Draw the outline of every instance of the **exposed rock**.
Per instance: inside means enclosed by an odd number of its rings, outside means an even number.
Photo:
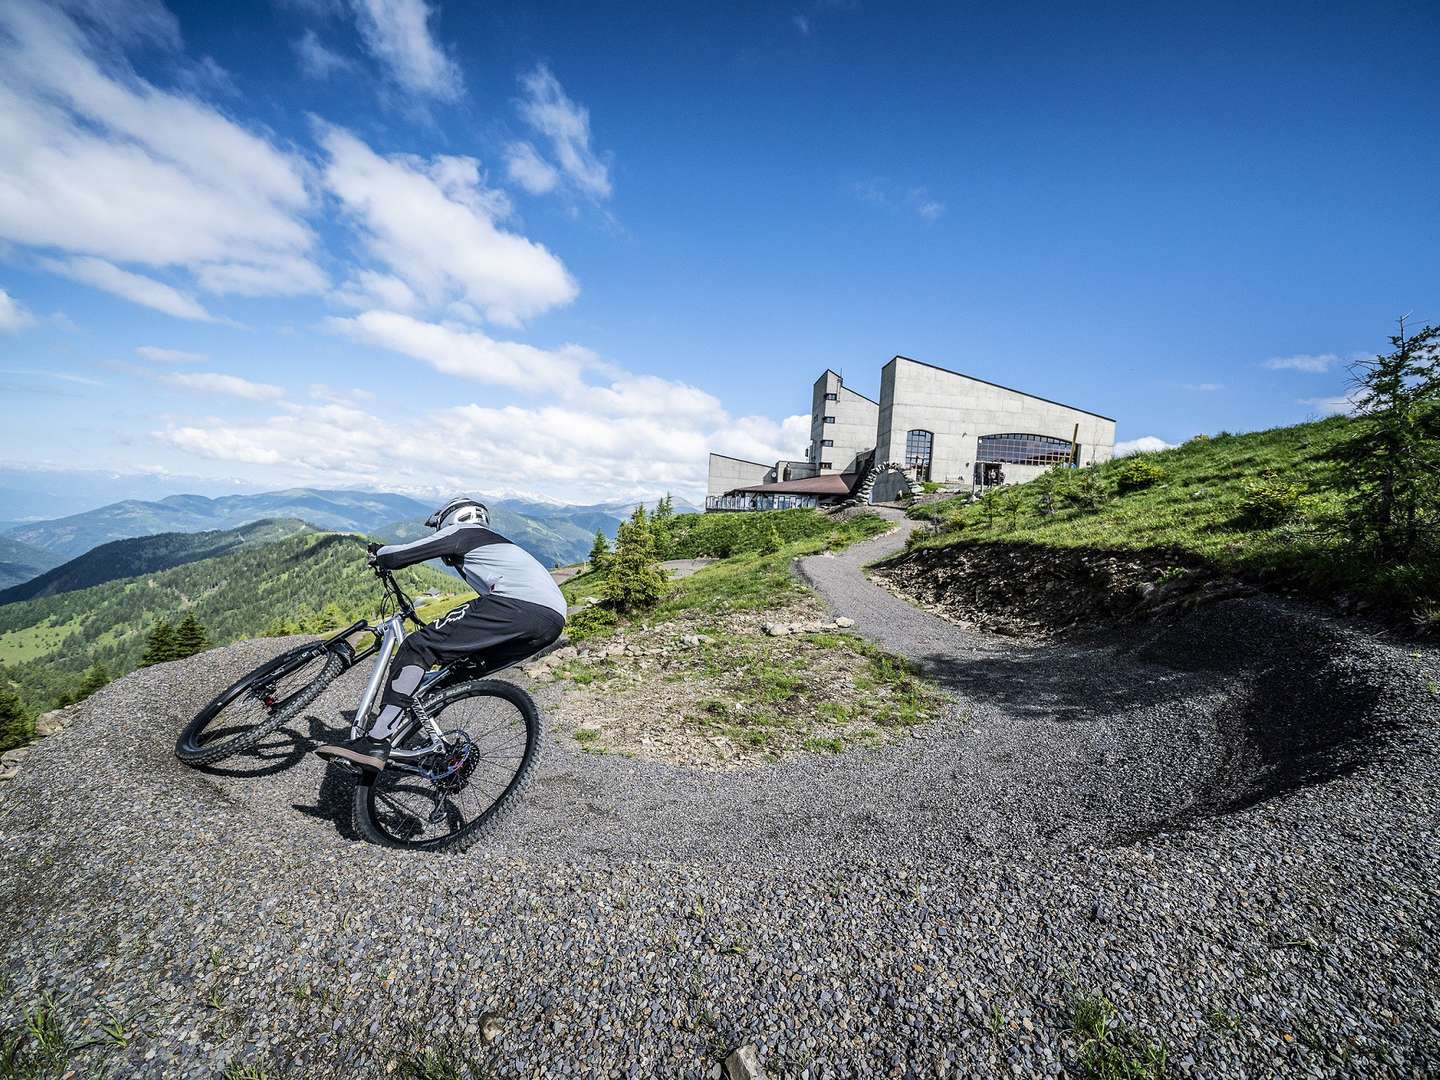
[[[726,1059],[724,1065],[724,1080],[766,1080],[766,1074],[760,1063],[757,1049],[754,1043],[748,1043],[733,1051]]]
[[[841,616],[834,619],[834,626],[841,628],[849,628],[855,626],[855,620],[848,617]]]
[[[482,1016],[480,1023],[480,1029],[481,1037],[486,1044],[493,1043],[503,1035],[504,1029],[501,1017],[495,1013],[488,1013]]]
[[[790,625],[772,622],[764,625],[762,629],[766,635],[778,637],[788,635],[791,631]]]

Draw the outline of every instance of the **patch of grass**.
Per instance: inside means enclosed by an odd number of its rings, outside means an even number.
[[[582,746],[587,746],[596,742],[600,738],[600,733],[597,729],[579,728],[574,733],[574,739]]]
[[[1134,487],[1141,470],[1132,457],[1078,470],[1054,470],[1002,494],[1006,505],[998,509],[960,497],[912,508],[910,516],[933,522],[935,531],[912,538],[915,547],[941,547],[959,543],[1012,542],[1103,550],[1163,551],[1197,557],[1228,574],[1329,598],[1340,592],[1367,596],[1400,612],[1419,611],[1440,599],[1440,565],[1383,566],[1374,559],[1358,557],[1344,540],[1344,507],[1348,494],[1331,451],[1351,433],[1353,421],[1343,416],[1320,421],[1240,435],[1225,433],[1144,457],[1146,484]]]
[[[254,1063],[232,1064],[223,1074],[224,1080],[272,1080],[272,1074],[262,1066]]]
[[[447,1041],[438,1047],[431,1046],[415,1051],[405,1051],[392,1055],[390,1059],[390,1074],[409,1080],[478,1080],[490,1074],[480,1061],[457,1043]]]
[[[1118,1021],[1118,1014],[1113,1004],[1098,994],[1085,994],[1076,998],[1071,1005],[1071,1031],[1080,1040],[1079,1065],[1081,1075],[1092,1080],[1162,1080],[1167,1070],[1167,1054],[1163,1046],[1146,1038]]]
[[[61,1011],[59,1002],[53,994],[45,993],[40,995],[34,1006],[26,1012],[19,1029],[0,1032],[0,1080],[27,1080],[61,1076],[69,1071],[71,1056],[93,1044],[78,1044],[73,1041]]]
[[[845,744],[843,739],[836,737],[813,737],[805,738],[803,745],[805,750],[815,753],[842,753],[845,749]]]

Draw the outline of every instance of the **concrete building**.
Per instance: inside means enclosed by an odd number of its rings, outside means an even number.
[[[910,479],[980,487],[1025,482],[1056,465],[1087,465],[1112,459],[1116,424],[1112,418],[898,355],[882,368],[879,416],[876,437],[876,462],[903,464]],[[893,497],[897,484],[883,481],[877,487],[876,500]]]
[[[814,465],[817,474],[857,472],[859,459],[874,449],[880,404],[843,385],[843,377],[828,368],[815,382],[812,389],[811,437],[806,459]]]
[[[1050,467],[1082,466],[1110,460],[1114,451],[1115,421],[1109,417],[902,356],[895,356],[882,369],[879,403],[846,387],[840,375],[827,369],[812,387],[811,439],[806,462],[780,460],[772,466],[711,453],[707,510],[767,509],[792,505],[822,505],[858,498],[889,502],[928,480],[963,490],[1026,482]]]

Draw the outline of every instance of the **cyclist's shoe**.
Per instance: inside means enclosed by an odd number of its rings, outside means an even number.
[[[315,753],[323,759],[369,771],[379,771],[385,768],[391,752],[389,741],[371,738],[368,734],[347,741],[323,745],[316,748]]]

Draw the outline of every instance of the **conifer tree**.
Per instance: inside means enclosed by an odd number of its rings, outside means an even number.
[[[671,527],[674,519],[673,500],[668,491],[657,503],[650,524],[656,557],[663,560],[668,557],[671,545]]]
[[[609,559],[611,552],[610,545],[602,530],[597,530],[594,541],[588,557],[588,561],[592,569],[603,569]]]
[[[11,749],[25,744],[33,737],[34,727],[32,719],[18,695],[0,672],[0,751]]]
[[[79,698],[85,698],[102,688],[112,679],[107,666],[97,660],[87,671],[78,691]]]
[[[176,650],[175,632],[168,622],[162,619],[155,624],[147,637],[145,649],[140,661],[140,666],[144,667],[178,658]]]
[[[1342,466],[1350,493],[1347,509],[1352,538],[1388,565],[1404,563],[1422,555],[1422,548],[1429,546],[1433,555],[1440,527],[1440,326],[1429,326],[1408,335],[1402,318],[1397,334],[1389,338],[1394,351],[1352,366],[1353,398],[1359,406],[1352,434],[1332,452]]]
[[[187,614],[175,633],[176,658],[192,656],[210,647],[208,633],[191,612]]]
[[[629,521],[620,525],[614,554],[610,557],[603,595],[604,606],[621,613],[631,613],[652,608],[665,593],[668,583],[666,576],[656,560],[652,532],[644,507],[639,505]]]

